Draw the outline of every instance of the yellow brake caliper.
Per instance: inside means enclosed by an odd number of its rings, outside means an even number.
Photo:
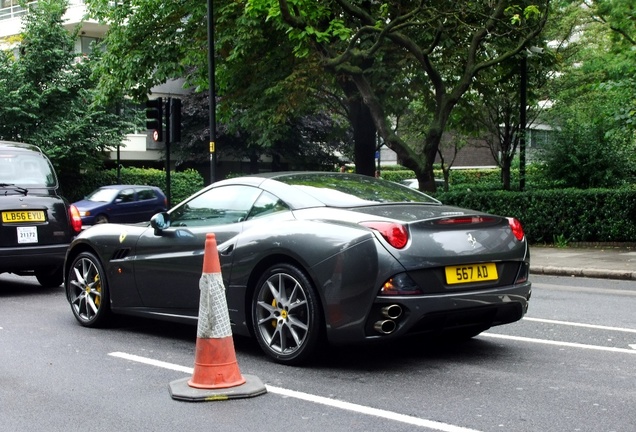
[[[280,315],[283,320],[287,319],[287,311],[283,309],[279,311],[281,315]],[[273,328],[277,327],[277,321],[275,318],[271,323]],[[277,302],[274,298],[271,303],[274,308],[277,308]]]
[[[94,279],[96,291],[100,293],[100,295],[95,298],[95,306],[98,307],[100,306],[101,300],[101,284],[99,276],[99,275],[100,274],[96,275]]]

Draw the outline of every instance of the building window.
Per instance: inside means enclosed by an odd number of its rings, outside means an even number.
[[[538,149],[543,149],[548,147],[554,138],[553,132],[555,131],[542,129],[531,129],[529,134],[529,138],[528,143],[530,147]]]
[[[25,9],[19,4],[18,0],[0,0],[0,20],[13,18],[21,16],[25,14]]]
[[[80,36],[80,47],[81,53],[87,55],[91,54],[92,51],[101,40],[101,39],[94,37]]]

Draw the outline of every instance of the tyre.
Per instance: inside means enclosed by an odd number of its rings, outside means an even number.
[[[258,281],[252,303],[252,319],[255,336],[262,350],[269,356],[276,361],[283,364],[299,364],[307,360],[316,350],[322,339],[323,321],[316,292],[312,284],[301,270],[291,264],[280,264],[269,268]]]
[[[95,224],[99,224],[108,223],[109,221],[108,217],[105,215],[101,214],[97,216],[96,215],[94,222]]]
[[[73,260],[66,278],[66,290],[73,314],[81,325],[87,327],[98,327],[105,324],[110,314],[110,303],[108,285],[104,270],[98,258],[93,254],[89,252],[82,252]]]
[[[55,288],[60,286],[63,282],[63,267],[56,267],[52,268],[35,269],[35,276],[38,281],[40,285],[46,288]]]

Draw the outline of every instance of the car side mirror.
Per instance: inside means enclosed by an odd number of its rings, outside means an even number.
[[[161,231],[170,227],[170,215],[166,212],[162,212],[154,214],[150,220],[150,224],[152,228],[153,227],[155,231],[155,235],[160,235]]]

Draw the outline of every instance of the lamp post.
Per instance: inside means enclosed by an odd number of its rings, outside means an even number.
[[[523,191],[525,187],[526,173],[526,149],[527,97],[527,54],[523,51],[520,66],[520,112],[519,127],[520,139],[519,144],[520,156],[519,179],[519,187],[520,191]]]
[[[208,42],[208,67],[209,89],[209,127],[210,131],[209,146],[210,170],[210,184],[216,180],[216,174],[215,170],[216,162],[216,114],[215,85],[214,38],[213,0],[208,0],[207,5]]]

